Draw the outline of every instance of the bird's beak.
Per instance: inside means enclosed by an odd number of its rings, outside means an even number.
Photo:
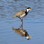
[[[32,9],[33,8],[28,9],[31,11]]]
[[[29,36],[30,40],[32,37],[33,36]]]

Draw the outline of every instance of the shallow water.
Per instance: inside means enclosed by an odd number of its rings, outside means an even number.
[[[23,1],[19,0],[0,0],[0,44],[18,44],[16,43],[21,44],[44,44],[44,0],[21,0]],[[11,17],[14,15],[19,11],[27,8],[27,7],[31,7],[32,8],[32,12],[31,10],[28,15],[26,15],[28,16],[24,18],[24,25],[23,25],[25,30],[27,30],[27,31],[30,35],[31,37],[32,35],[32,39],[30,40],[29,41],[24,38],[23,38],[17,34],[12,30],[12,27],[17,28],[21,25],[18,24],[21,24],[20,20],[17,18],[15,18],[15,19]]]

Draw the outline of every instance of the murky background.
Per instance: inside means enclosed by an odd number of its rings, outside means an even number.
[[[44,0],[0,0],[0,44],[44,44]],[[16,14],[18,11],[26,9],[27,7],[31,7],[32,8],[32,12],[31,10],[30,13],[27,15],[28,16],[24,18],[24,25],[23,25],[25,30],[27,30],[27,31],[30,35],[31,37],[32,35],[32,39],[30,40],[29,41],[24,38],[23,38],[17,34],[12,30],[12,27],[17,28],[21,25],[21,23],[19,19],[17,18],[16,17],[15,19],[11,17]]]

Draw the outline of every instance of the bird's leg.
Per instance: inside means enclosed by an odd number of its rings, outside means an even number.
[[[22,23],[21,24],[21,29],[23,29],[23,17],[21,20]]]
[[[21,24],[20,28],[23,29],[23,18],[20,18],[21,22]]]
[[[23,29],[23,18],[21,18],[17,17],[21,20],[21,25],[20,27],[19,30],[20,28]]]

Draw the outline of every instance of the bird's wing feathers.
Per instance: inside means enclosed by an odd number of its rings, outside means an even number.
[[[21,11],[17,13],[16,12],[16,16],[21,16],[19,15],[25,14],[25,10],[23,10]]]
[[[19,29],[15,30],[15,31],[22,36],[25,36],[25,32],[21,29]]]

